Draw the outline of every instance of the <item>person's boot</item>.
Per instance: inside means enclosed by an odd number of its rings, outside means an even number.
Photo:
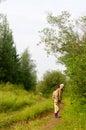
[[[57,114],[57,118],[61,118],[62,117]]]
[[[57,115],[59,114],[56,113],[55,114],[55,118],[60,118],[62,117]]]
[[[58,116],[56,112],[55,114],[55,118],[58,118]]]

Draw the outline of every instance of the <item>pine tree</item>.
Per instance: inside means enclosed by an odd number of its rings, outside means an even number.
[[[14,83],[15,81],[16,83],[18,79],[17,78],[18,71],[19,65],[18,67],[19,63],[19,59],[18,56],[16,52],[16,48],[14,43],[11,29],[9,29],[9,25],[8,25],[6,16],[4,16],[1,18],[0,29],[0,81],[5,82],[9,82],[7,81]]]

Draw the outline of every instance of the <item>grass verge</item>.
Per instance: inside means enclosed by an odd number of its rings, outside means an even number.
[[[66,98],[65,101],[66,107],[65,105],[64,112],[64,113],[61,120],[60,120],[58,124],[54,129],[55,130],[86,130],[86,109],[83,108],[86,108],[86,105],[82,106],[81,105],[79,101],[77,100],[75,100],[71,105],[71,100],[68,98]]]

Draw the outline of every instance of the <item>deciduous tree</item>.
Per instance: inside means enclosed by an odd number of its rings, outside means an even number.
[[[60,15],[54,16],[52,14],[48,14],[47,19],[48,22],[50,26],[46,28],[44,28],[41,32],[40,30],[41,38],[41,42],[39,43],[43,43],[45,44],[45,48],[46,50],[49,54],[53,53],[56,57],[58,60],[58,54],[60,54],[59,62],[65,64],[66,68],[66,73],[78,87],[79,92],[81,93],[86,92],[86,76],[85,78],[86,72],[86,37],[86,16],[84,16],[79,19],[75,19],[75,20],[71,18],[71,16],[68,11],[63,11]]]

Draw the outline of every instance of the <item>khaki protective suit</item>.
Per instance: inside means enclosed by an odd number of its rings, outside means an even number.
[[[54,104],[54,113],[58,113],[59,109],[59,101],[61,101],[62,97],[62,90],[61,92],[60,88],[59,88],[53,92],[52,97]]]

